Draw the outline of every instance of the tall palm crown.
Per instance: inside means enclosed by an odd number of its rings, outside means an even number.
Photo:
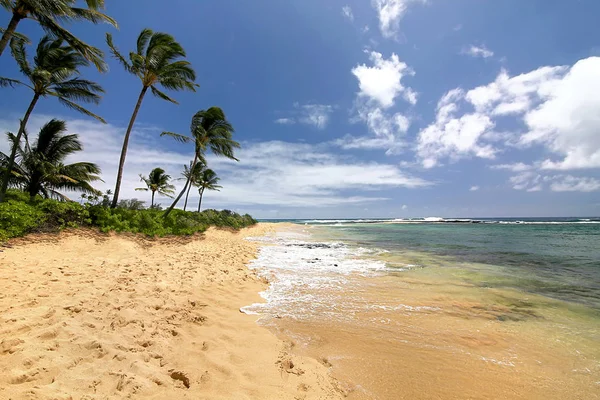
[[[15,32],[20,20],[29,19],[36,21],[47,32],[65,40],[72,47],[85,58],[95,64],[100,71],[106,71],[106,64],[103,59],[102,51],[83,42],[61,26],[61,23],[82,20],[89,21],[95,24],[102,22],[106,22],[116,27],[116,21],[99,11],[105,8],[105,0],[86,0],[87,8],[74,7],[78,0],[0,0],[0,5],[13,15],[7,28],[2,30],[3,34],[0,40],[0,56],[12,38],[16,38],[27,41],[26,37]]]
[[[29,83],[25,83],[18,80],[0,77],[0,86],[12,86],[21,85],[33,90],[33,98],[21,122],[15,143],[20,143],[21,137],[27,125],[29,118],[39,99],[47,97],[55,97],[65,106],[104,122],[102,118],[78,104],[82,102],[98,104],[104,91],[101,86],[94,82],[79,78],[80,68],[90,65],[88,61],[71,46],[63,44],[63,40],[45,36],[40,41],[37,47],[33,65],[29,63],[23,42],[11,41],[11,50],[19,66],[21,73],[28,79]],[[7,174],[0,190],[0,202],[3,200],[7,185]],[[11,168],[14,162],[16,147],[13,147],[7,167]]]
[[[121,63],[125,70],[136,76],[141,80],[142,88],[124,138],[112,207],[117,204],[130,134],[144,97],[148,89],[156,96],[164,100],[177,104],[177,102],[158,89],[158,85],[170,90],[189,90],[194,91],[198,85],[194,83],[196,76],[189,62],[179,59],[186,56],[184,49],[172,36],[165,33],[155,32],[149,29],[144,29],[139,35],[135,52],[129,52],[129,61],[120,53],[113,43],[112,36],[107,33],[107,43],[114,57]]]
[[[29,193],[31,199],[40,194],[47,198],[57,198],[63,200],[69,199],[58,190],[77,191],[87,193],[94,193],[98,192],[89,184],[94,181],[99,180],[100,169],[96,164],[85,162],[67,164],[63,163],[68,156],[83,150],[83,147],[76,134],[66,134],[67,129],[65,121],[53,119],[42,127],[34,144],[30,144],[27,133],[23,141],[17,142],[15,134],[7,133],[9,142],[18,149],[17,163],[12,170],[9,179],[11,186],[19,187]],[[8,156],[0,152],[0,162],[5,175],[7,170]]]
[[[200,175],[195,180],[195,184],[198,188],[199,194],[200,195],[198,207],[198,212],[200,212],[203,195],[205,190],[209,190],[218,191],[223,187],[217,184],[220,180],[220,179],[215,172],[211,169],[206,168],[201,171]]]
[[[151,206],[154,207],[154,197],[157,192],[162,195],[169,197],[174,193],[175,189],[173,185],[169,184],[171,177],[161,168],[154,168],[150,173],[147,178],[140,174],[141,181],[145,183],[147,187],[145,188],[136,188],[136,190],[141,190],[146,191],[150,190],[152,193],[152,199]]]
[[[206,166],[205,156],[209,149],[214,155],[224,157],[238,161],[234,154],[235,149],[240,148],[240,144],[233,139],[234,128],[227,119],[222,109],[218,107],[212,107],[207,110],[202,110],[198,112],[193,116],[191,124],[191,134],[190,136],[169,132],[163,132],[161,135],[169,136],[181,142],[188,143],[193,141],[195,148],[193,166],[200,160]],[[165,214],[167,216],[184,194],[189,191],[190,187],[190,180],[189,178],[183,190]]]

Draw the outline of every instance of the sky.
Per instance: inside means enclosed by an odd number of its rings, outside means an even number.
[[[175,105],[147,95],[141,108],[129,146],[121,197],[149,200],[150,194],[134,190],[143,186],[138,174],[146,175],[155,167],[163,167],[174,179],[180,177],[183,166],[193,158],[193,147],[159,136],[163,130],[187,134],[193,113],[214,106],[221,107],[236,130],[234,137],[243,145],[236,155],[239,162],[208,156],[209,165],[221,178],[222,191],[205,193],[203,207],[234,210],[261,218],[342,218],[600,216],[600,27],[597,23],[599,1],[517,0],[270,0],[252,1],[220,0],[120,1],[108,0],[106,13],[119,21],[119,29],[82,23],[67,26],[74,33],[108,53],[103,34],[110,32],[123,53],[133,50],[139,32],[145,27],[170,33],[182,44],[197,74],[198,92],[168,92],[181,104]],[[92,67],[82,70],[82,76],[100,83],[106,92],[100,105],[90,108],[109,122],[104,124],[64,108],[52,98],[39,102],[27,128],[31,134],[52,118],[66,119],[70,132],[79,134],[85,149],[71,160],[96,162],[101,166],[103,181],[96,188],[113,190],[123,136],[142,84],[110,57],[108,74],[100,74]],[[16,132],[32,94],[25,88],[2,88],[0,99],[0,130]],[[0,59],[0,76],[20,78],[16,64],[7,51]],[[32,21],[23,21],[17,29],[37,42],[43,31]],[[8,24],[10,14],[1,10],[0,24]],[[193,190],[189,200],[195,208],[199,194]],[[0,150],[6,152],[7,142],[0,138]],[[169,198],[157,197],[160,204],[169,205]],[[183,181],[173,181],[179,189]]]

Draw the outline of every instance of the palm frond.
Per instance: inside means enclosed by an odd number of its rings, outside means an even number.
[[[30,86],[18,80],[1,77],[0,78],[0,87],[9,87],[9,86],[13,88],[18,85],[21,85],[26,86],[31,88]]]
[[[31,76],[31,68],[27,59],[27,56],[25,48],[25,42],[22,40],[17,40],[13,37],[11,40],[10,45],[11,49],[11,53],[13,57],[17,63],[22,74],[26,76]]]
[[[72,109],[90,117],[94,118],[103,123],[107,123],[103,118],[99,116],[77,104],[61,96],[56,93],[47,93],[50,95],[56,96],[61,104],[62,104],[68,108]]]
[[[194,139],[188,136],[175,133],[171,132],[162,132],[160,135],[161,137],[164,136],[170,137],[182,143],[188,143],[193,141]]]
[[[95,24],[102,23],[107,23],[111,25],[116,28],[118,28],[118,23],[112,18],[100,12],[93,8],[83,9],[85,8],[71,8],[71,18],[75,20],[85,20],[91,22]]]
[[[135,73],[133,70],[133,68],[129,63],[123,56],[119,51],[117,47],[114,45],[113,41],[112,36],[110,33],[106,33],[106,41],[112,54],[114,58],[118,60],[125,70],[131,73]]]
[[[94,64],[100,72],[106,72],[108,69],[107,65],[104,60],[104,53],[99,49],[89,45],[79,39],[61,26],[53,19],[43,15],[39,15],[38,20],[43,29],[57,37],[64,39],[66,42],[86,59]]]
[[[154,86],[151,86],[151,90],[153,95],[162,99],[170,102],[175,104],[179,104],[177,101],[171,98],[164,93],[159,90]]]

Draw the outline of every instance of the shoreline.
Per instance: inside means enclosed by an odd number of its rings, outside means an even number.
[[[0,396],[13,399],[30,398],[130,398],[251,399],[343,399],[341,386],[330,376],[328,368],[312,358],[295,354],[293,342],[280,339],[267,328],[256,323],[258,317],[241,313],[239,308],[261,301],[259,294],[267,286],[245,265],[257,255],[260,244],[247,241],[244,237],[264,235],[277,225],[262,223],[236,233],[224,230],[210,229],[201,237],[148,240],[120,235],[97,235],[93,232],[73,231],[51,236],[39,235],[13,240],[0,254],[0,278],[5,289],[0,296]]]

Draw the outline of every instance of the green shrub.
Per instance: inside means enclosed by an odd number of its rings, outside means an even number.
[[[18,191],[10,190],[7,197],[8,201],[0,204],[0,241],[37,231],[57,231],[66,227],[90,226],[96,227],[101,231],[106,233],[111,231],[122,232],[140,233],[148,236],[187,235],[204,232],[210,226],[239,229],[253,225],[258,222],[247,214],[242,216],[229,210],[205,210],[200,213],[174,209],[165,219],[163,211],[155,208],[140,209],[142,203],[134,199],[121,201],[124,206],[113,209],[106,207],[105,202],[95,201],[89,202],[84,205],[74,202],[62,202],[54,200],[37,198],[34,202],[29,202],[29,197],[24,193]]]
[[[22,236],[30,232],[46,219],[43,212],[34,206],[30,205],[25,202],[13,200],[9,200],[0,204],[0,242],[13,237]]]

